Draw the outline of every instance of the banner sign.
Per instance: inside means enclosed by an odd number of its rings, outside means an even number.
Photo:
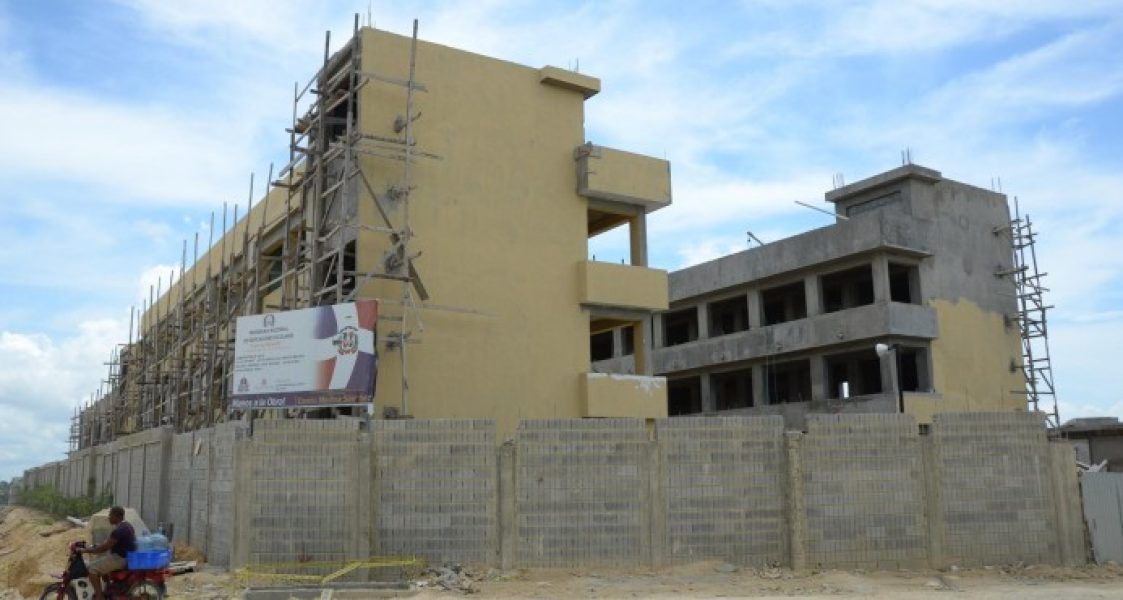
[[[237,318],[234,367],[231,381],[230,410],[354,405],[372,402],[377,374],[376,331],[378,308],[376,300],[364,300],[356,302]]]

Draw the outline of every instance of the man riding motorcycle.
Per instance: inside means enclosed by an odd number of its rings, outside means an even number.
[[[79,549],[79,553],[93,554],[106,553],[89,563],[90,581],[95,593],[94,600],[104,600],[103,587],[103,578],[109,574],[127,567],[127,553],[138,550],[135,531],[131,524],[124,520],[125,512],[121,506],[115,506],[110,509],[108,517],[110,523],[114,528],[105,541],[94,547]]]

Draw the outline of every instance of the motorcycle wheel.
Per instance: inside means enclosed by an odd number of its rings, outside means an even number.
[[[129,599],[144,600],[164,600],[165,596],[165,592],[163,586],[159,586],[151,581],[139,581],[128,590],[127,596]]]
[[[60,596],[60,592],[62,585],[59,581],[46,586],[40,597],[40,600],[57,600]],[[78,600],[75,592],[72,588],[68,587],[64,589],[64,593],[66,600]]]

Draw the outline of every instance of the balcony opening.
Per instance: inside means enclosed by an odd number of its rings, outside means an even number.
[[[715,407],[717,411],[721,411],[751,407],[753,403],[752,390],[752,368],[722,373],[714,373],[711,377],[711,384],[715,398]]]
[[[847,382],[850,396],[859,396],[877,394],[882,393],[881,362],[875,351],[871,349],[854,352],[825,356],[827,377],[827,397],[834,399],[842,398],[842,384]]]
[[[613,329],[590,335],[590,354],[592,362],[610,359],[614,357],[614,350]]]
[[[744,295],[708,304],[709,324],[709,333],[711,337],[715,337],[747,330],[749,327],[747,298]]]
[[[634,354],[635,326],[626,326],[621,329],[621,336],[622,356],[629,356]]]
[[[932,391],[931,381],[929,371],[927,350],[923,348],[906,347],[900,348],[900,371],[899,376],[902,390],[909,392],[927,392]]]
[[[678,345],[698,340],[698,326],[697,309],[692,307],[687,309],[666,313],[662,316],[663,320],[663,346],[668,347]]]
[[[761,291],[762,320],[764,325],[772,325],[804,318],[807,316],[806,298],[804,282],[800,281],[795,283]]]
[[[920,304],[919,277],[919,270],[918,266],[889,263],[889,284],[891,301],[903,303]]]
[[[588,254],[590,260],[623,264],[643,267],[647,266],[647,245],[645,213],[639,208],[634,207],[628,208],[620,207],[616,210],[611,210],[599,204],[600,208],[589,207],[587,211]]]
[[[820,277],[823,311],[828,313],[874,303],[874,290],[872,268],[869,264],[858,267],[826,275]]]
[[[683,378],[668,381],[668,416],[674,416],[702,413],[701,381],[698,376]]]
[[[765,393],[769,404],[775,405],[785,403],[805,402],[811,400],[811,389],[810,360],[799,360],[768,364],[764,366],[765,378]]]

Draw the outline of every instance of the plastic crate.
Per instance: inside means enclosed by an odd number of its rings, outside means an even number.
[[[171,561],[171,549],[158,549],[130,552],[127,556],[127,568],[130,570],[146,570],[161,569],[167,566]]]

